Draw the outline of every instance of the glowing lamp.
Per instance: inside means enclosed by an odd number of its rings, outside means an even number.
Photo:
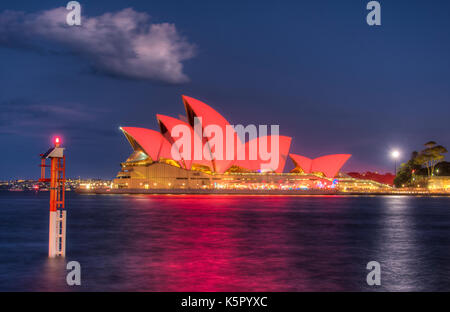
[[[55,145],[59,145],[61,141],[62,140],[58,137],[57,137],[54,139]]]
[[[392,150],[391,156],[394,160],[395,164],[394,175],[397,175],[397,160],[399,157],[400,156],[400,152],[398,150],[394,150],[393,152]]]

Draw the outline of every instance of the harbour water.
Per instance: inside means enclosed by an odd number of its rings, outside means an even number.
[[[267,196],[213,195],[87,195],[67,193],[67,259],[47,259],[48,219],[48,193],[0,192],[0,291],[267,291],[436,291],[450,290],[450,197],[366,196]],[[67,286],[66,281],[66,263],[73,260],[81,264],[81,286]],[[368,286],[366,281],[368,261],[378,261],[381,265],[381,286]]]

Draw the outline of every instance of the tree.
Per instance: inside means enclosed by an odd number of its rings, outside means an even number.
[[[412,176],[412,170],[410,169],[409,162],[405,163],[402,163],[394,179],[394,185],[397,187],[409,186]]]
[[[427,173],[428,177],[434,176],[434,170],[436,165],[444,159],[444,154],[448,152],[446,148],[441,145],[437,145],[437,143],[433,141],[430,141],[425,144],[426,148],[419,153],[415,158],[414,162],[419,165],[427,167]]]
[[[413,151],[411,155],[411,159],[405,163],[401,164],[399,169],[396,174],[396,176],[394,180],[394,184],[396,187],[411,186],[412,184],[413,172],[417,171],[420,167],[421,166],[416,163],[416,158],[417,158],[419,154],[417,151]]]

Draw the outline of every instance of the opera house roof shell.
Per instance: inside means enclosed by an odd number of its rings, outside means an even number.
[[[253,161],[249,156],[251,143],[258,145],[262,139],[267,143],[269,151],[278,153],[278,165],[269,171],[282,174],[288,155],[297,167],[292,171],[304,173],[318,173],[329,178],[335,177],[341,168],[352,155],[345,154],[328,155],[313,159],[298,155],[289,153],[292,138],[285,136],[278,135],[278,151],[271,150],[272,135],[257,137],[253,141],[242,142],[237,134],[226,119],[214,109],[199,100],[182,95],[187,117],[187,121],[160,114],[156,115],[159,126],[159,131],[144,128],[130,127],[120,127],[135,152],[143,153],[154,162],[170,160],[182,168],[192,170],[196,164],[208,168],[210,172],[220,173],[241,171],[242,172],[258,172],[267,161],[262,159],[259,155]],[[235,155],[232,159],[215,157],[211,154],[211,160],[204,159],[195,160],[193,148],[190,157],[182,157],[182,152],[176,142],[177,138],[172,137],[172,131],[176,126],[181,125],[189,128],[192,142],[196,139],[202,143],[202,149],[211,150],[210,143],[212,138],[208,136],[200,137],[194,129],[194,118],[200,118],[202,130],[211,125],[218,127],[225,133],[231,129],[235,144],[234,148],[230,153]],[[245,156],[244,161],[237,157],[237,144],[244,148]],[[227,145],[223,139],[223,152],[227,154]],[[173,157],[175,151],[177,157]]]

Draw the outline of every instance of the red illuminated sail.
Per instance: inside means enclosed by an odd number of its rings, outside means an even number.
[[[339,171],[346,162],[351,156],[350,154],[340,154],[328,155],[320,157],[315,159],[311,159],[304,156],[293,154],[289,154],[295,165],[300,168],[306,173],[311,173],[318,172],[323,173],[326,177],[331,178],[335,177]]]

